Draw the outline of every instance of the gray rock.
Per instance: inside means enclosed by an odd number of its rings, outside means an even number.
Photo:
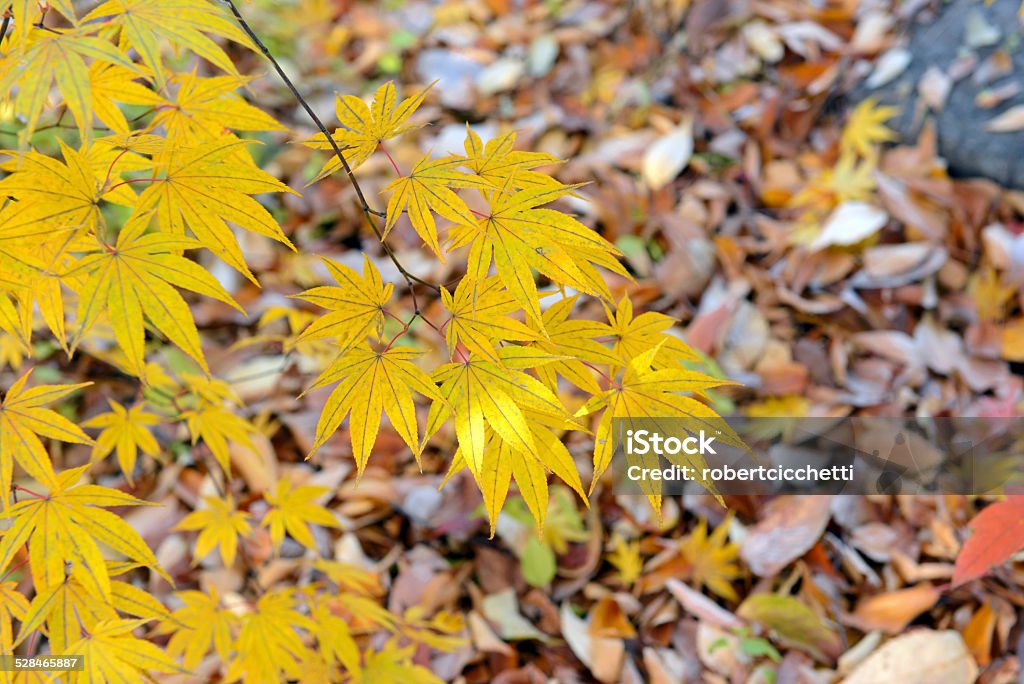
[[[996,0],[988,5],[982,0],[953,0],[939,6],[936,15],[925,17],[923,11],[907,28],[908,41],[906,47],[912,58],[910,64],[898,77],[876,89],[868,87],[869,78],[854,90],[853,99],[859,101],[870,96],[901,108],[900,118],[891,122],[906,141],[914,141],[928,118],[935,122],[940,154],[946,159],[951,174],[963,177],[983,176],[1008,187],[1024,188],[1024,130],[997,133],[985,130],[987,123],[1012,107],[1024,104],[1024,87],[1019,88],[1017,94],[989,109],[976,105],[978,94],[1016,82],[1024,86],[1024,56],[1021,19],[1018,15],[1022,0]],[[953,83],[939,112],[931,112],[919,90],[921,81],[930,70],[933,78],[938,71],[952,77]],[[1012,69],[1007,74],[992,69],[990,59],[997,51],[1004,51],[1010,58]],[[958,74],[958,67],[973,61],[975,67],[964,75]]]

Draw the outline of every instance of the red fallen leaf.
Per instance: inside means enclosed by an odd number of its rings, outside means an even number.
[[[965,543],[956,560],[952,580],[953,587],[985,575],[992,568],[1003,563],[1024,547],[1024,494],[1014,494],[985,508],[968,525],[974,531]]]

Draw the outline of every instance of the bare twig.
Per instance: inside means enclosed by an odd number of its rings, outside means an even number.
[[[379,239],[387,255],[404,278],[413,297],[415,308],[419,311],[419,306],[415,299],[414,282],[423,285],[435,292],[441,291],[438,286],[422,279],[409,272],[399,260],[394,252],[385,241],[383,234],[374,217],[386,216],[383,212],[376,211],[370,207],[360,186],[343,152],[325,125],[299,91],[280,65],[243,17],[233,0],[222,0],[229,8],[242,29],[270,62],[278,75],[303,109],[324,136],[352,184],[366,219]]]

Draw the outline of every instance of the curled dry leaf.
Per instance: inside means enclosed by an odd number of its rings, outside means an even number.
[[[849,246],[862,241],[878,232],[888,221],[888,214],[879,208],[864,202],[856,201],[848,201],[840,205],[828,218],[821,233],[812,243],[811,248],[817,250],[832,246]]]
[[[679,175],[688,165],[694,149],[692,116],[688,116],[673,130],[659,138],[647,151],[643,158],[642,173],[645,183],[653,190],[661,189]]]
[[[792,561],[800,557],[810,549],[822,535],[830,519],[831,496],[784,496],[773,501],[769,506],[767,515],[748,530],[740,549],[740,557],[756,575],[764,577],[774,576]]]
[[[867,598],[860,601],[854,613],[843,621],[864,631],[879,630],[892,634],[901,632],[920,614],[933,607],[942,594],[938,589],[929,584],[920,584],[912,587]]]

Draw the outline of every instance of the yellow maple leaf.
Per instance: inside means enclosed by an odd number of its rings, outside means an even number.
[[[730,583],[741,576],[741,571],[736,561],[740,550],[736,544],[729,542],[727,536],[732,515],[731,511],[724,521],[708,536],[707,520],[702,519],[692,533],[679,542],[679,553],[688,565],[688,578],[699,585],[703,585],[717,595],[730,600],[738,600],[738,595]]]
[[[103,620],[95,625],[87,635],[69,647],[69,652],[82,655],[84,670],[69,672],[69,683],[74,684],[119,684],[123,682],[136,682],[151,678],[149,672],[189,674],[187,670],[179,666],[154,644],[131,635],[132,631],[147,623],[147,619],[123,620],[125,619]]]
[[[10,388],[0,405],[0,498],[4,512],[8,510],[14,462],[18,462],[28,475],[45,486],[52,488],[58,486],[58,479],[45,448],[40,438],[49,438],[72,443],[92,444],[92,440],[76,425],[46,406],[91,383],[68,385],[43,385],[32,388],[26,388],[31,370],[20,377]]]
[[[329,527],[340,527],[338,520],[330,511],[313,501],[329,493],[329,489],[321,486],[307,485],[294,486],[288,479],[280,479],[277,484],[274,492],[266,494],[265,498],[270,507],[260,525],[269,528],[272,543],[275,549],[279,549],[286,533],[305,547],[315,550],[317,547],[309,526],[313,524]]]
[[[229,444],[239,444],[253,453],[259,453],[250,436],[257,430],[222,400],[212,401],[202,399],[197,406],[183,412],[182,417],[186,421],[193,446],[201,439],[210,450],[225,473],[230,473],[230,457]]]
[[[624,295],[619,301],[615,310],[606,309],[611,329],[610,334],[613,341],[613,354],[618,357],[617,365],[621,365],[656,347],[659,349],[652,359],[652,365],[657,369],[679,368],[680,363],[688,361],[698,361],[701,359],[689,346],[667,332],[677,323],[674,319],[662,313],[649,311],[634,316],[634,308],[628,296]]]
[[[325,404],[317,425],[313,451],[319,448],[338,428],[345,416],[349,414],[349,430],[353,453],[360,476],[365,467],[378,434],[382,412],[386,413],[396,431],[410,447],[418,458],[421,448],[419,443],[413,392],[438,400],[440,395],[430,378],[412,362],[423,353],[410,347],[394,347],[378,352],[364,346],[348,347],[314,383],[310,389],[338,382]]]
[[[17,85],[18,91],[14,101],[15,112],[24,118],[26,123],[18,136],[22,147],[26,146],[39,121],[52,86],[55,80],[69,110],[75,118],[82,139],[88,143],[92,135],[93,115],[89,71],[86,59],[98,60],[134,70],[134,66],[128,57],[107,40],[87,34],[96,30],[96,26],[84,26],[60,32],[52,32],[26,25],[18,20],[19,29],[27,30],[24,40],[0,62],[0,92],[7,94]]]
[[[336,130],[332,136],[342,149],[350,169],[356,169],[377,150],[381,142],[397,136],[416,127],[406,122],[423,101],[425,95],[431,86],[396,105],[396,86],[390,81],[381,85],[375,93],[371,108],[360,98],[350,95],[338,95],[336,103],[336,113],[342,128]],[[313,182],[329,175],[342,168],[340,160],[333,155],[324,165]],[[310,148],[322,150],[334,150],[322,133],[305,142]]]
[[[83,466],[60,473],[46,495],[26,499],[12,506],[9,514],[13,522],[5,535],[0,540],[0,574],[4,571],[20,548],[27,542],[33,579],[37,587],[50,587],[64,581],[69,566],[71,576],[96,597],[110,600],[111,582],[98,542],[158,572],[169,581],[149,547],[135,530],[119,516],[107,511],[104,507],[154,505],[118,490],[90,484],[75,486],[89,466]]]
[[[803,208],[814,212],[815,221],[820,223],[826,214],[842,203],[848,201],[870,201],[874,196],[877,185],[874,161],[869,159],[858,160],[856,154],[849,150],[844,150],[833,167],[820,170],[811,176],[804,187],[787,202],[789,207]]]
[[[215,496],[204,497],[206,508],[193,511],[178,523],[175,529],[186,530],[199,530],[193,562],[197,564],[215,548],[219,550],[225,566],[230,568],[234,563],[237,552],[239,536],[246,537],[251,531],[248,513],[236,510],[233,496],[228,494],[225,500]]]
[[[444,365],[434,373],[435,381],[441,382],[440,393],[444,401],[434,401],[428,415],[425,439],[431,437],[448,419],[453,418],[459,446],[452,464],[451,472],[468,466],[481,490],[493,531],[513,476],[539,527],[543,526],[548,507],[547,469],[549,469],[583,497],[583,491],[573,458],[553,430],[576,426],[557,396],[543,384],[523,371],[559,359],[533,348],[508,346],[498,349],[501,366],[481,358],[471,357],[464,362]]]
[[[461,280],[453,295],[442,287],[441,292],[442,300],[450,315],[446,325],[446,339],[450,359],[460,342],[469,350],[498,365],[503,365],[495,347],[496,341],[532,341],[541,337],[541,333],[506,315],[519,309],[517,302],[503,286],[500,278],[492,277],[480,282],[468,276]]]
[[[438,240],[435,214],[450,221],[473,226],[476,220],[463,199],[453,192],[450,188],[471,188],[486,189],[491,186],[487,181],[457,170],[465,161],[459,157],[448,157],[432,160],[429,155],[419,161],[410,173],[391,182],[382,192],[391,194],[387,208],[387,218],[382,236],[386,238],[402,213],[407,211],[413,227],[431,250],[443,260]]]
[[[313,614],[320,654],[326,663],[335,663],[341,666],[346,672],[354,672],[359,670],[361,666],[361,660],[359,648],[353,636],[348,622],[333,613],[331,607],[327,601],[318,601],[313,608]]]
[[[12,621],[17,620],[23,622],[26,614],[30,607],[26,598],[18,590],[18,582],[13,581],[9,582],[0,582],[0,652],[7,654],[13,653],[14,643]]]
[[[414,663],[412,659],[414,646],[400,646],[396,641],[391,641],[385,647],[375,651],[368,651],[365,655],[365,662],[362,668],[353,674],[353,683],[364,684],[443,684],[443,680],[435,676],[428,668]]]
[[[558,159],[549,153],[514,150],[517,135],[514,131],[488,141],[485,145],[479,135],[467,125],[467,133],[464,145],[466,156],[463,161],[465,166],[495,189],[510,187],[514,189],[524,189],[532,187],[561,187],[560,183],[549,175],[530,170],[537,167],[558,163]]]
[[[979,273],[972,275],[968,284],[968,292],[974,301],[978,314],[979,319],[983,321],[1000,321],[1005,315],[1007,306],[1017,293],[1017,287],[1002,284],[998,272],[989,265]]]
[[[851,114],[842,133],[841,146],[845,152],[856,152],[866,159],[875,159],[877,155],[877,145],[897,139],[896,133],[885,126],[885,122],[900,112],[898,108],[889,106],[880,106],[875,98],[867,98],[858,105]]]
[[[606,557],[607,561],[618,571],[620,581],[627,586],[632,586],[641,575],[644,564],[640,554],[639,540],[629,541],[617,532],[612,539],[612,550]]]
[[[119,403],[112,400],[108,400],[111,411],[97,416],[82,424],[85,428],[102,428],[93,451],[93,461],[104,458],[116,449],[117,456],[120,467],[130,485],[131,483],[139,448],[149,456],[156,456],[161,449],[148,428],[160,424],[161,416],[145,411],[145,403],[140,403],[127,409]]]
[[[626,366],[622,378],[606,391],[594,396],[576,413],[578,417],[592,414],[603,408],[603,413],[596,428],[594,456],[594,474],[590,489],[592,493],[600,477],[609,466],[615,447],[612,431],[613,419],[643,419],[654,422],[683,418],[689,419],[691,425],[697,425],[712,432],[720,442],[746,450],[746,446],[730,426],[707,405],[686,394],[733,383],[677,366],[658,369],[653,365],[662,348],[660,344],[634,357]],[[660,481],[646,484],[644,490],[655,509],[660,515],[661,495]],[[700,455],[684,455],[683,459],[700,473],[705,465]],[[672,434],[674,425],[658,427],[661,434]],[[713,491],[713,483],[702,480],[702,484]]]
[[[60,141],[64,163],[32,150],[18,156],[18,170],[0,181],[0,193],[18,200],[6,204],[0,212],[0,246],[10,240],[33,239],[51,235],[56,231],[74,231],[95,230],[102,222],[98,201],[100,197],[99,186],[100,182],[86,156]]]
[[[82,629],[89,630],[101,621],[118,618],[112,601],[99,600],[74,578],[70,577],[64,581],[48,587],[38,589],[24,617],[15,648],[44,625],[52,653],[69,654],[68,647],[82,638]],[[113,580],[111,596],[113,598]]]
[[[215,587],[211,586],[209,594],[198,591],[177,592],[174,596],[184,604],[172,613],[169,619],[160,625],[159,632],[172,635],[167,646],[168,655],[175,658],[183,656],[183,665],[193,671],[212,648],[223,662],[229,662],[233,631],[240,622],[238,616],[220,606],[220,599]]]
[[[244,679],[247,684],[279,684],[283,673],[287,679],[298,679],[302,673],[301,665],[306,659],[308,649],[299,630],[310,632],[316,628],[314,622],[296,609],[295,589],[284,589],[265,594],[258,600],[255,611],[241,615],[241,630],[235,645],[237,656],[231,660],[226,676],[226,681],[233,682]]]
[[[368,256],[364,254],[363,276],[359,276],[352,268],[326,258],[322,261],[338,285],[316,287],[293,296],[331,311],[308,326],[299,337],[296,344],[335,336],[344,351],[344,344],[355,344],[373,335],[379,340],[383,334],[384,309],[394,290],[392,283],[384,284],[380,274]]]
[[[90,66],[88,75],[92,109],[97,118],[117,133],[123,135],[130,135],[132,128],[117,103],[156,106],[162,102],[161,96],[136,81],[143,76],[137,68],[129,68],[123,65],[106,62],[94,61]]]
[[[151,180],[149,186],[138,196],[138,211],[153,210],[162,231],[184,236],[187,227],[200,243],[257,285],[255,277],[249,269],[229,223],[294,248],[268,210],[250,195],[262,193],[294,191],[255,165],[244,151],[253,141],[225,138],[193,147],[169,146],[160,158],[158,167],[164,171],[164,177]]]
[[[598,321],[568,319],[580,296],[576,295],[552,304],[543,313],[541,325],[529,318],[526,323],[538,333],[538,339],[534,344],[543,351],[563,358],[538,367],[535,371],[540,379],[553,391],[557,391],[559,376],[591,395],[602,391],[594,377],[594,364],[615,366],[621,364],[619,356],[599,340],[603,338],[609,340],[615,339],[613,327]]]
[[[166,107],[158,110],[152,122],[153,126],[165,125],[167,133],[167,141],[172,144],[195,145],[223,138],[227,129],[238,131],[276,131],[287,130],[284,126],[264,111],[247,103],[236,91],[247,83],[249,79],[230,76],[202,78],[192,73],[179,73],[170,80],[178,87],[173,100],[163,100]]]
[[[157,87],[162,90],[166,86],[167,77],[161,54],[163,45],[161,39],[199,55],[229,74],[237,76],[237,71],[231,59],[207,34],[223,37],[255,50],[255,46],[220,5],[200,0],[109,0],[94,9],[83,18],[83,24],[98,19],[107,19],[103,24],[119,27],[122,36],[135,50],[154,75]]]
[[[189,306],[172,285],[215,298],[241,311],[240,307],[209,272],[179,255],[181,250],[199,246],[194,240],[180,235],[145,233],[150,220],[149,212],[136,211],[121,230],[114,245],[98,244],[94,252],[82,258],[72,273],[89,273],[88,280],[79,295],[78,317],[80,324],[72,345],[73,350],[102,310],[108,314],[118,344],[125,354],[133,374],[145,380],[145,319],[208,372],[199,337]]]
[[[572,192],[576,186],[532,188],[513,193],[496,189],[490,196],[490,213],[471,226],[455,225],[450,232],[450,249],[469,245],[467,274],[481,281],[487,277],[492,261],[499,276],[518,303],[537,321],[542,320],[540,300],[533,273],[534,269],[554,282],[593,295],[611,299],[607,285],[595,265],[629,278],[628,274],[617,259],[621,252],[595,232],[567,214],[543,206]]]
[[[556,395],[536,379],[522,371],[555,360],[551,356],[530,348],[509,346],[500,348],[498,353],[502,366],[474,355],[461,362],[447,364],[434,371],[433,380],[441,384],[439,392],[444,401],[434,401],[429,412],[425,438],[433,435],[448,418],[453,418],[460,449],[472,473],[481,473],[486,442],[485,425],[513,450],[528,454],[538,453],[524,411],[528,409],[568,421],[570,416]]]

